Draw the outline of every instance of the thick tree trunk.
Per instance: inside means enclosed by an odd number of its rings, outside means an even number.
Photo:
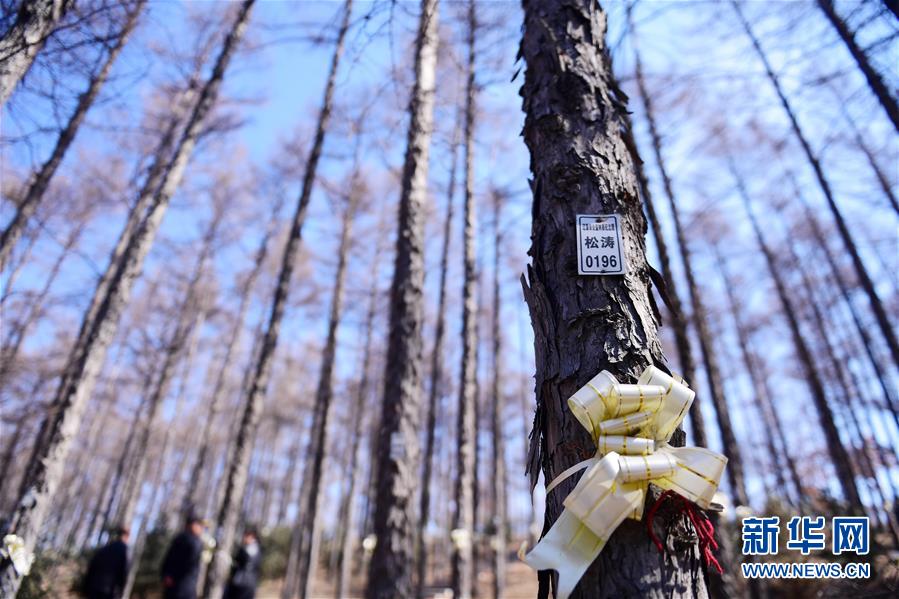
[[[281,322],[285,310],[293,271],[302,238],[302,231],[331,114],[337,72],[351,13],[351,0],[346,0],[343,21],[337,39],[318,119],[316,133],[309,153],[301,191],[282,258],[280,270],[271,306],[270,316],[244,397],[237,434],[227,462],[225,483],[221,502],[217,510],[218,544],[205,581],[203,597],[219,597],[223,591],[229,568],[230,555],[240,514],[240,505],[246,488],[249,459],[263,401],[267,390],[273,357],[277,346]]]
[[[430,384],[428,390],[427,418],[422,483],[419,508],[419,519],[416,534],[416,547],[415,558],[417,566],[416,582],[417,586],[416,596],[420,599],[424,599],[428,556],[424,532],[430,517],[431,489],[431,481],[433,468],[438,401],[442,395],[443,363],[443,342],[446,324],[445,311],[449,251],[454,211],[453,202],[455,193],[458,152],[458,112],[452,140],[450,173],[447,191],[447,207],[444,221],[437,309],[437,316],[431,360]]]
[[[784,310],[798,357],[804,372],[813,404],[815,406],[824,435],[828,451],[836,472],[838,481],[851,512],[861,515],[866,512],[861,500],[848,452],[840,437],[834,419],[834,415],[827,401],[823,383],[815,368],[813,355],[802,333],[795,307],[775,262],[774,256],[763,237],[761,229],[751,208],[751,201],[742,179],[735,166],[731,164],[731,171],[737,183],[737,189],[743,201],[754,231],[757,242],[765,257],[769,272]]]
[[[742,361],[757,394],[757,401],[767,426],[765,432],[767,446],[775,464],[775,474],[780,492],[789,495],[783,469],[778,458],[782,458],[786,465],[786,470],[790,476],[796,504],[802,510],[802,502],[805,494],[795,461],[790,451],[790,445],[787,440],[782,421],[774,405],[774,397],[768,376],[759,362],[759,356],[752,351],[749,331],[743,317],[744,309],[736,289],[736,282],[728,271],[724,260],[717,246],[714,247],[716,263],[724,281],[728,307],[735,324]]]
[[[50,157],[32,177],[23,196],[17,205],[14,216],[0,235],[0,271],[4,270],[11,252],[42,199],[52,179],[74,139],[80,126],[106,80],[113,65],[138,21],[146,0],[139,0],[130,12],[124,25],[100,70],[90,78],[88,87],[79,97],[75,108],[66,125],[60,133]]]
[[[359,482],[358,454],[363,433],[362,429],[366,410],[365,401],[370,389],[369,371],[371,366],[373,343],[374,320],[377,312],[378,288],[378,278],[381,248],[380,244],[376,244],[372,269],[372,283],[369,295],[369,303],[365,321],[365,337],[362,361],[360,368],[361,375],[352,412],[354,423],[350,454],[350,464],[347,476],[348,488],[344,498],[345,504],[341,509],[345,514],[344,523],[339,543],[338,579],[335,589],[335,599],[343,599],[348,593],[352,576],[353,556],[353,530],[355,526],[355,495]],[[423,491],[429,486],[425,481]]]
[[[338,251],[338,260],[329,314],[328,328],[322,360],[309,440],[305,453],[311,458],[308,475],[304,478],[304,487],[308,489],[305,503],[299,507],[304,515],[299,521],[302,548],[298,554],[288,558],[298,560],[298,589],[300,599],[305,599],[310,596],[315,575],[316,557],[312,552],[313,546],[312,540],[320,523],[317,516],[321,500],[323,468],[327,450],[327,432],[333,396],[333,375],[337,344],[337,336],[342,313],[346,268],[351,245],[352,225],[359,199],[357,182],[354,178],[343,216],[342,228]],[[355,416],[360,417],[362,412],[356,412]]]
[[[25,539],[26,551],[33,551],[50,503],[56,493],[71,444],[79,428],[87,402],[105,358],[106,352],[115,335],[122,312],[129,301],[132,284],[139,275],[169,202],[180,182],[199,135],[205,117],[213,107],[226,68],[244,31],[254,0],[244,0],[232,31],[226,37],[214,67],[198,98],[172,159],[167,165],[159,188],[153,187],[144,191],[153,193],[153,198],[147,215],[119,261],[109,264],[114,273],[108,280],[108,287],[99,306],[95,322],[86,322],[91,328],[84,337],[88,342],[83,348],[77,347],[69,362],[42,437],[46,444],[40,447],[30,469],[27,487],[15,512],[5,528],[5,534],[14,533]],[[0,566],[0,596],[16,596],[23,578],[7,559]]]
[[[369,566],[366,599],[390,599],[413,596],[415,534],[417,527],[415,499],[420,480],[419,432],[421,427],[421,383],[424,265],[423,259],[425,206],[427,201],[428,162],[433,120],[435,77],[438,40],[437,27],[438,11],[437,0],[421,0],[421,11],[415,47],[415,79],[409,105],[410,117],[399,207],[396,254],[390,297],[389,335],[377,456],[377,488],[373,523],[376,545]]]
[[[728,475],[731,481],[737,505],[749,505],[745,482],[743,461],[730,416],[724,392],[717,356],[708,326],[709,319],[693,267],[693,260],[671,182],[662,153],[661,140],[650,98],[643,83],[641,74],[637,81],[651,137],[653,152],[672,215],[678,248],[684,268],[692,310],[693,323],[697,332],[711,400],[714,407],[721,436],[724,454],[728,457]],[[699,414],[699,405],[694,405],[690,413]],[[688,379],[688,383],[696,385],[696,381]],[[691,424],[696,425],[691,418]]]
[[[833,0],[817,0],[817,4],[836,31],[863,74],[872,92],[884,109],[897,131],[899,131],[899,105],[880,75],[874,68],[863,50],[856,41],[854,32],[850,30],[847,24],[836,12]]]
[[[503,373],[501,312],[502,313],[499,272],[502,241],[501,216],[502,203],[504,199],[499,192],[494,192],[493,318],[492,326],[493,346],[493,363],[494,369],[491,394],[492,488],[493,509],[491,546],[493,551],[493,599],[501,599],[505,592],[507,540],[506,535],[507,520],[506,505],[506,478],[504,424],[505,393]]]
[[[74,4],[75,0],[24,0],[20,3],[16,18],[9,30],[0,39],[0,108],[4,105],[19,82],[29,70],[34,60],[59,21]]]
[[[670,318],[682,377],[691,384],[696,384],[696,366],[688,330],[688,324],[674,277],[667,246],[661,224],[656,212],[654,202],[632,132],[629,130],[625,139],[632,152],[632,158],[638,179],[648,219],[659,255],[661,272],[665,285],[670,306]],[[631,39],[635,55],[635,75],[638,91],[646,117],[654,131],[655,123],[650,96],[646,88],[641,59],[637,48],[636,35],[631,8],[634,4],[629,4],[628,19],[632,32]],[[696,445],[704,447],[708,445],[701,405],[695,399],[689,414],[692,438]]]
[[[735,0],[731,1],[743,27],[764,67],[768,78],[771,83],[790,122],[793,132],[814,172],[820,187],[826,199],[841,238],[852,260],[856,274],[860,283],[868,297],[879,327],[889,348],[894,361],[899,366],[899,342],[869,274],[863,262],[840,209],[837,205],[831,188],[819,160],[815,155],[779,82],[758,39],[744,15],[740,6]]]
[[[465,115],[465,189],[463,243],[464,274],[462,296],[462,346],[457,423],[457,440],[456,475],[454,493],[452,580],[453,596],[457,599],[471,599],[476,575],[474,552],[476,476],[477,414],[477,333],[476,329],[478,316],[476,259],[476,220],[474,192],[474,148],[476,85],[475,80],[475,46],[476,34],[475,1],[469,0],[468,13],[468,58]]]
[[[568,410],[564,400],[604,368],[623,381],[633,382],[647,365],[666,365],[658,335],[658,316],[650,297],[644,238],[646,227],[638,194],[638,181],[621,130],[625,125],[625,100],[613,78],[605,36],[606,15],[590,0],[524,1],[524,34],[520,50],[528,65],[522,92],[525,114],[524,137],[531,154],[533,185],[532,265],[523,284],[535,334],[537,411],[528,467],[534,485],[541,466],[547,482],[578,461],[594,456],[596,448],[590,437]],[[708,597],[695,544],[665,556],[655,549],[645,532],[645,524],[625,520],[571,596],[580,599],[630,596],[653,597]],[[576,266],[576,214],[619,214],[628,273],[609,276],[578,276]],[[547,496],[545,531],[561,513],[566,493],[572,489],[578,477],[572,477]],[[549,595],[549,573],[540,573],[540,597]]]

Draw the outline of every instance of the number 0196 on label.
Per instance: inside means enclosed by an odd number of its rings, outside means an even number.
[[[582,275],[617,275],[625,273],[625,267],[619,215],[577,215],[578,273]]]

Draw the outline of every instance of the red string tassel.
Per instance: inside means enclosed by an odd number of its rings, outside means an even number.
[[[678,513],[686,514],[696,531],[701,555],[705,565],[716,569],[719,574],[723,573],[723,569],[715,557],[713,551],[718,549],[718,544],[714,537],[715,527],[703,511],[697,509],[694,504],[672,490],[665,490],[651,507],[646,518],[647,532],[661,554],[664,550],[664,546],[655,534],[653,527],[654,518],[662,503],[669,498],[673,498],[678,501]]]

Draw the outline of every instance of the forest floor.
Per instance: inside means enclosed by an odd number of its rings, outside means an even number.
[[[535,572],[522,562],[516,559],[508,562],[506,576],[507,583],[505,595],[506,599],[532,599],[536,596],[537,582]],[[319,579],[314,586],[311,599],[334,599],[334,590],[333,581]],[[257,599],[280,599],[280,593],[281,581],[268,581],[262,585],[257,593]],[[488,569],[480,572],[477,582],[477,597],[491,597],[492,575]],[[427,594],[428,599],[451,599],[452,593],[448,586],[432,586]],[[362,589],[354,586],[346,599],[357,599],[362,597]]]

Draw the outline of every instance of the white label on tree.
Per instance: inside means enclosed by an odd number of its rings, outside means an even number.
[[[620,221],[619,215],[612,214],[608,215],[577,215],[578,265],[578,275],[617,275],[624,274],[625,270]]]

